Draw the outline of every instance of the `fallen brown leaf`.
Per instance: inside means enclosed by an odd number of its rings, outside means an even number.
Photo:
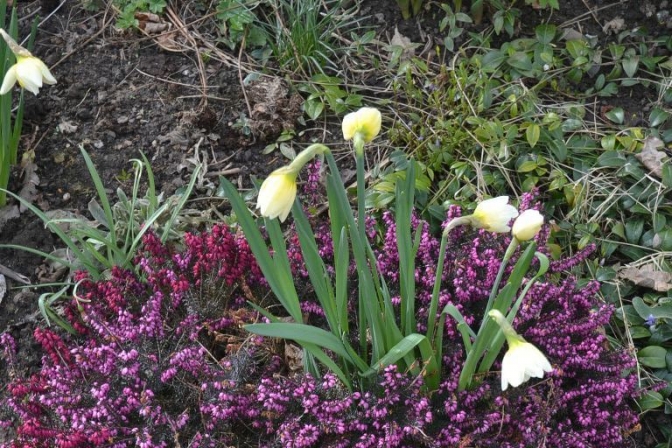
[[[662,168],[666,154],[662,151],[658,151],[658,148],[664,147],[664,143],[657,137],[650,136],[646,138],[642,151],[634,156],[654,175],[659,178],[662,178]]]
[[[620,278],[630,281],[636,285],[652,289],[656,291],[663,292],[669,291],[672,287],[672,274],[664,271],[658,270],[654,264],[650,263],[637,268],[638,267],[631,267],[623,269],[618,273]]]

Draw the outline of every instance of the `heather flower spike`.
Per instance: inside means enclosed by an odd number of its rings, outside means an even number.
[[[527,381],[532,377],[539,378],[543,378],[545,372],[551,372],[552,368],[549,361],[541,351],[531,343],[526,342],[524,338],[516,333],[509,322],[499,310],[492,310],[487,314],[495,320],[500,327],[507,341],[509,348],[502,361],[501,384],[503,392],[507,389],[509,384],[513,387],[517,387]]]
[[[6,73],[0,89],[0,96],[8,93],[17,81],[21,87],[37,95],[43,83],[50,84],[56,84],[56,80],[51,73],[46,65],[38,58],[34,56],[26,49],[21,46],[8,34],[4,30],[0,28],[0,34],[16,57],[17,61]]]
[[[380,111],[374,108],[366,107],[362,107],[358,111],[347,114],[343,119],[342,126],[343,135],[345,140],[349,140],[353,139],[355,148],[359,152],[363,151],[363,145],[370,142],[379,134],[381,129],[382,117]]]
[[[542,227],[545,218],[536,210],[528,209],[523,212],[515,221],[512,228],[512,233],[515,239],[521,242],[530,240],[535,237]]]
[[[300,171],[307,162],[313,159],[315,155],[323,153],[329,149],[325,146],[320,144],[315,144],[310,146],[303,151],[288,165],[280,168],[272,172],[263,182],[258,195],[257,207],[260,211],[261,215],[270,219],[279,218],[282,223],[288,216],[296,197],[297,190],[296,179]]]

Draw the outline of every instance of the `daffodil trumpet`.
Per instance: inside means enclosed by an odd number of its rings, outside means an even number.
[[[0,90],[0,96],[8,93],[17,81],[21,87],[37,95],[44,83],[53,85],[57,82],[43,61],[33,55],[26,49],[21,46],[8,34],[4,30],[0,28],[0,34],[16,57],[16,63],[6,71]]]
[[[511,324],[499,310],[491,310],[488,314],[500,327],[507,341],[509,348],[502,361],[501,382],[502,391],[506,390],[508,386],[517,387],[532,378],[543,378],[544,374],[553,371],[552,366],[544,354],[535,346],[516,333]]]

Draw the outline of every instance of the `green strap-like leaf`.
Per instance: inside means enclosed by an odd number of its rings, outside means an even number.
[[[305,265],[316,294],[331,330],[336,334],[340,333],[340,326],[335,303],[334,291],[329,279],[329,274],[320,254],[315,238],[314,233],[311,227],[300,203],[297,198],[294,203],[292,209],[292,213],[300,243]]]
[[[269,252],[266,244],[250,212],[234,186],[226,178],[221,178],[221,185],[230,202],[257,262],[272,290],[285,309],[294,320],[298,322],[302,321],[302,315],[297,294],[291,278],[287,279],[284,273],[277,272],[276,265]]]
[[[338,337],[327,331],[317,327],[300,323],[293,323],[277,322],[279,323],[257,324],[253,324],[245,325],[244,328],[249,332],[263,336],[294,340],[300,343],[304,343],[313,344],[325,348],[346,359],[350,356],[343,343]]]
[[[396,209],[395,218],[397,245],[399,257],[399,277],[401,302],[400,306],[401,318],[401,331],[405,334],[416,331],[415,318],[415,256],[411,239],[411,215],[414,197],[414,162],[412,161],[408,164],[405,181],[397,181],[396,188]]]

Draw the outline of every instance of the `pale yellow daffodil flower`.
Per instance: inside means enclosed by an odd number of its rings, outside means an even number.
[[[536,210],[525,210],[514,222],[512,229],[512,234],[519,242],[528,241],[535,237],[540,230],[544,222],[544,217]]]
[[[379,110],[369,107],[362,107],[358,111],[347,114],[344,118],[342,124],[342,129],[344,140],[353,140],[355,148],[358,152],[361,152],[365,143],[369,143],[380,133],[382,120],[382,116]]]
[[[321,144],[313,144],[298,154],[294,160],[288,165],[277,169],[270,174],[264,181],[261,186],[257,200],[257,208],[262,216],[270,219],[279,218],[282,223],[288,216],[294,203],[297,193],[297,187],[296,180],[300,171],[306,163],[314,158],[318,154],[322,154],[329,149]]]
[[[34,56],[27,50],[19,45],[2,29],[0,29],[0,34],[7,43],[9,47],[15,55],[17,60],[15,64],[11,67],[7,71],[0,87],[0,96],[8,93],[17,82],[23,88],[36,95],[44,83],[53,85],[57,82],[45,64],[38,58]]]
[[[492,310],[487,314],[498,323],[507,341],[509,348],[502,361],[501,384],[502,391],[506,390],[508,386],[517,387],[533,377],[538,378],[543,378],[545,372],[552,372],[552,366],[544,354],[534,345],[526,341],[522,336],[518,335],[507,320],[499,310]]]
[[[485,200],[479,203],[471,216],[473,218],[472,223],[475,227],[479,227],[491,232],[502,233],[510,231],[509,223],[512,219],[518,216],[518,210],[513,206],[508,204],[509,200],[508,196],[502,196]]]
[[[295,199],[297,192],[296,178],[297,174],[288,166],[284,166],[272,172],[263,182],[258,195],[257,206],[262,216],[272,219],[278,217],[282,223],[289,214]]]

